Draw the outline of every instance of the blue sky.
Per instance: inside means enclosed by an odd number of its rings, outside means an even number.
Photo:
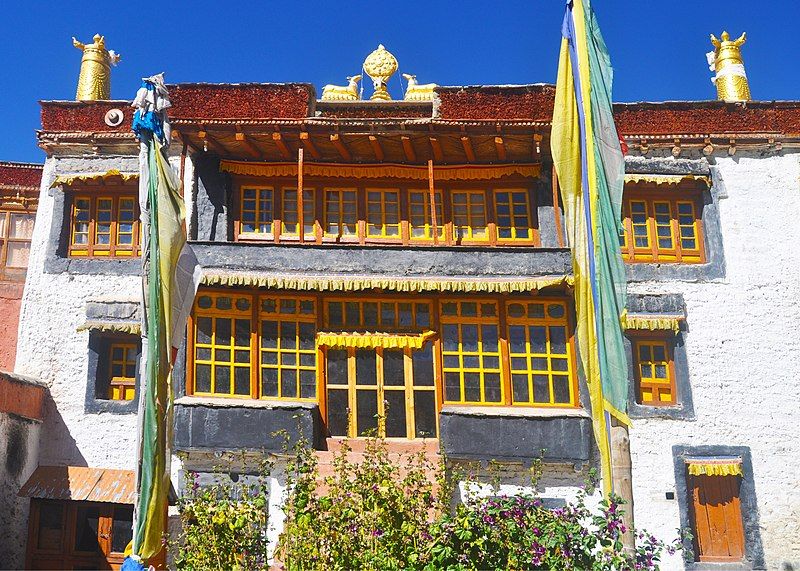
[[[95,33],[105,34],[108,47],[122,54],[122,63],[113,71],[112,98],[132,99],[142,76],[164,71],[168,82],[310,82],[320,91],[325,83],[344,83],[344,77],[358,73],[364,57],[381,42],[398,57],[401,72],[416,74],[419,82],[446,85],[549,83],[555,80],[563,0],[457,1],[416,0],[325,2],[312,1],[168,2],[12,2],[2,10],[0,64],[6,72],[5,88],[0,93],[0,121],[4,132],[0,140],[0,160],[42,162],[45,154],[35,144],[40,99],[74,99],[81,53],[71,45],[71,35],[87,43]],[[800,68],[796,24],[800,16],[800,3],[790,0],[776,2],[733,0],[593,0],[615,69],[614,101],[712,99],[715,95],[703,54],[711,48],[707,35],[727,29],[732,35],[747,31],[748,40],[743,53],[754,99],[800,99]],[[394,97],[400,97],[401,89],[397,75],[388,86]],[[151,4],[163,6],[162,15],[152,15],[147,9]]]

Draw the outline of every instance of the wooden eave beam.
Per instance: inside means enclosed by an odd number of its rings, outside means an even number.
[[[415,153],[410,137],[406,136],[401,136],[401,140],[405,156],[408,162],[416,162],[416,157]]]
[[[259,159],[263,159],[264,156],[260,149],[250,140],[244,132],[242,132],[241,127],[237,125],[237,132],[235,133],[235,137],[236,141],[240,142],[241,144],[247,152],[249,154],[253,157]]]
[[[506,149],[504,143],[503,138],[499,136],[494,136],[494,142],[498,158],[501,162],[505,162],[507,157]]]
[[[198,133],[199,138],[208,149],[213,151],[219,155],[229,155],[228,151],[212,136],[204,129],[201,129]]]
[[[303,147],[315,160],[319,160],[321,158],[321,154],[314,144],[311,138],[309,133],[305,131],[300,131],[299,136],[300,140]]]
[[[272,132],[272,140],[276,145],[280,153],[285,160],[293,160],[293,156],[289,149],[280,132]]]
[[[430,137],[429,139],[435,161],[438,163],[444,163],[443,153],[440,142],[439,142],[438,138],[434,137]]]
[[[172,138],[177,140],[184,145],[185,145],[195,153],[202,151],[199,147],[190,141],[188,137],[184,136],[181,132],[176,129],[171,130]]]
[[[461,136],[461,141],[465,155],[466,155],[467,162],[471,163],[475,162],[475,154],[469,136]]]
[[[342,158],[346,162],[352,162],[352,158],[351,154],[345,145],[339,134],[331,134],[330,137],[331,142],[337,150]]]
[[[374,154],[377,161],[382,162],[385,156],[383,149],[379,140],[375,135],[369,135],[368,138]]]

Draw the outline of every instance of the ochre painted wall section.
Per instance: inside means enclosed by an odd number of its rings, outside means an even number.
[[[15,362],[20,308],[24,283],[0,283],[0,370],[13,371]]]

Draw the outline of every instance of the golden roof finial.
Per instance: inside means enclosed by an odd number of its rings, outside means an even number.
[[[83,44],[74,37],[72,38],[73,44],[76,48],[81,49],[83,53],[76,96],[76,100],[82,101],[91,100],[110,100],[111,89],[110,72],[111,65],[116,65],[120,59],[120,55],[111,50],[106,49],[103,35],[96,34],[93,38],[93,44]]]
[[[398,63],[395,57],[380,44],[377,49],[368,55],[363,64],[363,67],[369,77],[373,80],[374,92],[370,99],[386,101],[391,100],[386,85],[389,79],[398,70]]]
[[[710,70],[717,72],[712,80],[717,86],[717,99],[727,101],[749,101],[751,97],[740,48],[746,42],[746,32],[737,39],[732,41],[727,31],[723,31],[719,40],[712,33],[710,39],[716,50],[707,54]]]

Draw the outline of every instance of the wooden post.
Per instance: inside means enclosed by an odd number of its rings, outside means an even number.
[[[634,508],[632,486],[632,468],[628,427],[612,418],[611,426],[612,485],[614,493],[622,498],[626,502],[622,509],[624,510],[623,521],[627,530],[622,539],[624,548],[629,551],[635,550],[635,537],[633,532],[634,516],[633,512]]]
[[[303,177],[304,150],[302,146],[298,148],[298,182],[296,206],[297,208],[298,234],[299,243],[304,243],[304,216]]]
[[[553,164],[552,171],[552,193],[553,199],[554,219],[559,247],[565,247],[564,231],[562,225],[558,197],[558,179],[556,170]]]
[[[438,245],[438,227],[436,213],[435,190],[434,179],[433,160],[428,160],[428,167],[429,191],[429,199],[430,205],[433,236],[433,241],[434,245]]]

